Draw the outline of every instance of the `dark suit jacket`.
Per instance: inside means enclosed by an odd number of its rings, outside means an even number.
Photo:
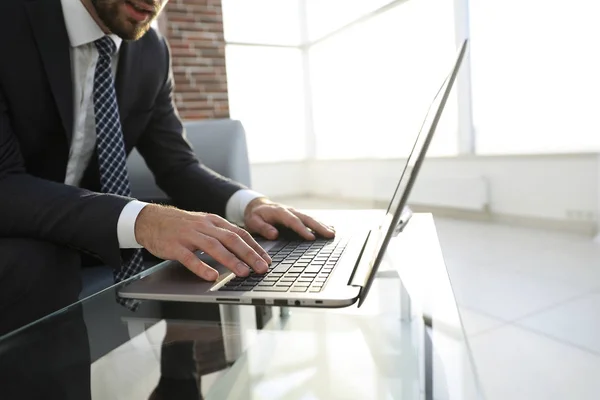
[[[70,246],[98,256],[109,265],[120,266],[121,260],[116,232],[118,217],[129,198],[96,193],[99,187],[97,160],[92,161],[81,185],[87,189],[66,186],[64,182],[73,128],[73,92],[69,46],[60,0],[0,0],[0,130],[0,237],[30,237]],[[199,163],[184,136],[183,128],[173,103],[173,82],[168,44],[157,32],[152,30],[136,42],[123,42],[120,52],[116,88],[127,154],[136,146],[161,187],[180,207],[223,215],[227,199],[242,186],[222,177]]]

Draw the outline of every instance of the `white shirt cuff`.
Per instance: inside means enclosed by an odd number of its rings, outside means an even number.
[[[141,211],[148,203],[133,200],[124,207],[119,217],[117,225],[117,231],[119,246],[121,249],[138,248],[142,247],[137,241],[135,237],[135,223],[138,216]]]
[[[246,208],[251,201],[257,198],[266,196],[254,191],[246,189],[241,189],[236,192],[231,196],[226,205],[225,215],[227,220],[235,224],[242,226],[244,225],[244,215]]]

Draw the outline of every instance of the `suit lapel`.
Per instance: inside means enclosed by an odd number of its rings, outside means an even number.
[[[134,96],[132,96],[136,86],[135,79],[136,81],[135,66],[136,60],[140,60],[137,54],[139,51],[139,44],[135,42],[123,41],[119,51],[119,59],[116,77],[115,80],[115,86],[121,122],[125,120],[130,109]]]
[[[27,8],[33,32],[59,113],[70,144],[73,132],[73,97],[70,52],[70,44],[64,20],[61,4],[59,0],[40,0],[27,3]]]

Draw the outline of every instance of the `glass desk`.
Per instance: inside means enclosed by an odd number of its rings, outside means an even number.
[[[361,308],[322,309],[265,307],[146,301],[133,313],[115,303],[117,285],[0,338],[0,398],[5,399],[191,399],[450,399],[464,400],[483,398],[441,252],[432,215],[416,213],[405,230],[393,240],[366,302]],[[353,225],[375,221],[382,211],[372,210],[348,213],[348,211],[307,211],[339,227],[351,220]]]

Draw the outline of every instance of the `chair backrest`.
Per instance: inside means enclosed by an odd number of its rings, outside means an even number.
[[[250,171],[245,130],[239,121],[228,119],[220,119],[218,120],[192,121],[184,123],[187,139],[194,149],[197,156],[205,165],[224,176],[251,187]],[[134,149],[128,159],[128,168],[133,196],[141,200],[150,200],[167,199],[166,194],[158,188],[152,175],[140,154]]]

